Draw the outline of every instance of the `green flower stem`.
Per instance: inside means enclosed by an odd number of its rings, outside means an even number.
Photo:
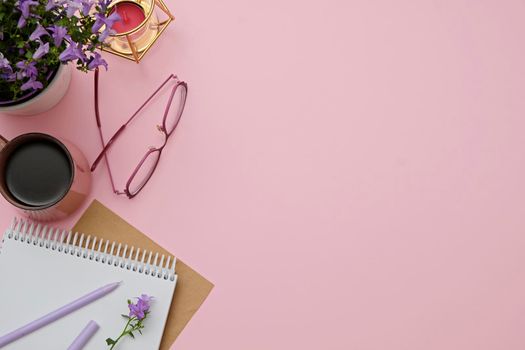
[[[118,342],[121,338],[129,333],[127,330],[127,329],[129,325],[135,318],[129,318],[128,321],[125,326],[122,332],[117,338],[110,348],[108,349],[111,350],[116,346]]]

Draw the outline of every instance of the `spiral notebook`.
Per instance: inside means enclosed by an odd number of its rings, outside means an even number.
[[[66,349],[89,321],[94,320],[100,325],[100,329],[86,346],[85,350],[99,350],[108,348],[104,339],[120,335],[126,321],[120,314],[128,314],[127,300],[145,293],[154,297],[142,334],[122,339],[118,346],[118,350],[158,350],[177,280],[174,257],[166,256],[94,237],[16,219],[4,234],[0,248],[0,336],[40,317],[106,284],[120,281],[124,282],[115,291],[75,312],[8,345],[2,349],[13,350],[41,349],[46,350]]]

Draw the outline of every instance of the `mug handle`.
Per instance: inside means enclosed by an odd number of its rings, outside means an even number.
[[[0,150],[3,149],[8,142],[8,140],[1,135],[0,136]]]

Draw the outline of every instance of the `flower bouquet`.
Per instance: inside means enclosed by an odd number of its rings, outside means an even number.
[[[113,24],[120,19],[117,13],[111,13],[109,7],[111,0],[0,0],[0,112],[2,107],[16,105],[32,99],[50,86],[63,66],[71,62],[77,69],[85,72],[103,65],[107,70],[107,64],[96,50],[104,45],[104,41],[111,32]]]

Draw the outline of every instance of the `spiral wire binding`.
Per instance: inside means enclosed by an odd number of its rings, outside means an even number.
[[[77,232],[68,231],[39,224],[24,219],[14,218],[9,228],[5,233],[1,243],[5,242],[5,237],[66,254],[125,269],[166,280],[175,281],[175,273],[176,257],[161,255],[159,260],[159,254],[137,248],[119,243],[101,239],[90,235],[86,236]]]

